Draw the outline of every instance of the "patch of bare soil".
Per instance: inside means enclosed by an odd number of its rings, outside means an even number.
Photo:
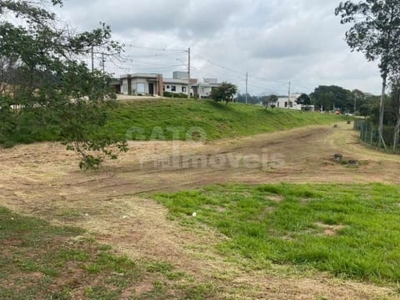
[[[345,226],[343,225],[331,225],[320,223],[316,223],[317,226],[322,228],[324,231],[323,230],[324,235],[333,236],[337,235],[338,231],[339,231],[345,228]]]
[[[221,298],[227,297],[231,289],[235,299],[374,299],[380,298],[399,299],[390,289],[369,284],[338,280],[326,275],[294,276],[271,275],[269,271],[247,273],[214,252],[212,246],[225,238],[206,227],[193,232],[168,219],[166,208],[147,198],[142,194],[163,191],[175,191],[219,183],[233,182],[254,184],[286,182],[295,183],[320,183],[333,182],[360,183],[377,182],[398,184],[400,180],[400,157],[373,151],[362,146],[358,141],[358,132],[352,131],[351,125],[341,124],[337,129],[327,126],[317,126],[249,137],[204,143],[166,142],[130,143],[130,151],[120,156],[119,160],[108,163],[102,170],[86,172],[78,170],[78,159],[61,145],[48,143],[18,146],[12,149],[0,149],[1,172],[0,177],[0,204],[18,212],[41,217],[54,223],[80,226],[87,229],[101,241],[113,245],[119,252],[127,254],[133,258],[152,258],[173,263],[178,268],[202,280],[224,279],[231,284],[222,291]],[[357,167],[351,167],[331,162],[334,153],[341,153],[346,160],[352,159],[366,162]]]

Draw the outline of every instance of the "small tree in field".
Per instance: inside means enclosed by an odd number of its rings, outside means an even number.
[[[308,95],[304,93],[302,94],[296,99],[296,103],[303,106],[308,107],[310,104],[311,106],[311,99],[309,95],[308,97]]]
[[[267,96],[265,100],[264,102],[263,100],[263,104],[266,108],[267,109],[269,105],[271,108],[275,108],[276,104],[276,103],[278,100],[278,96],[274,94],[270,94],[272,95]]]
[[[378,60],[382,79],[382,90],[380,103],[379,122],[379,144],[383,143],[386,148],[383,137],[384,101],[388,78],[393,70],[398,68],[400,53],[400,0],[366,0],[355,3],[352,1],[341,2],[335,11],[335,14],[341,16],[341,24],[354,24],[346,33],[346,40],[351,49],[364,53],[368,61],[373,61]]]
[[[95,48],[100,49],[105,55],[120,54],[123,46],[112,40],[110,28],[104,24],[95,30],[78,33],[72,31],[67,27],[60,27],[56,15],[48,10],[49,5],[63,5],[61,0],[36,1],[30,0],[8,0],[0,2],[0,83],[15,87],[11,93],[0,93],[0,138],[6,140],[11,134],[19,131],[21,123],[25,116],[29,119],[31,127],[40,128],[54,128],[58,138],[70,150],[74,150],[81,158],[80,168],[96,168],[106,158],[116,158],[113,149],[126,150],[126,140],[101,132],[107,120],[107,108],[112,106],[116,97],[109,87],[109,77],[102,72],[91,69],[81,61]],[[17,19],[24,21],[22,26],[12,21]],[[32,129],[28,134],[35,135]]]
[[[212,89],[211,94],[211,98],[215,101],[219,102],[221,101],[225,101],[227,105],[229,103],[227,102],[231,102],[236,94],[238,89],[236,85],[230,83],[224,82],[220,85],[221,86]]]

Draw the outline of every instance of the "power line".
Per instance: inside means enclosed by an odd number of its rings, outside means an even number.
[[[124,45],[131,48],[135,48],[147,50],[156,51],[170,52],[183,53],[187,51],[186,49],[175,49],[161,48],[157,48],[141,46],[130,44],[126,45]]]
[[[201,54],[191,52],[195,58],[190,67],[192,74],[196,74],[195,77],[200,78],[210,78],[214,77],[226,81],[230,81],[242,87],[246,87],[246,96],[249,92],[248,88],[251,87],[263,93],[271,92],[283,95],[287,89],[287,81],[270,79],[252,74],[250,83],[248,72],[241,72],[238,70],[213,61]],[[125,60],[128,64],[130,70],[134,70],[140,72],[172,71],[175,67],[187,66],[187,64],[179,65],[166,63],[168,60],[172,60],[172,56],[179,54],[188,53],[188,50],[180,49],[175,49],[148,47],[132,44],[128,44],[129,48],[136,49],[137,51],[130,51],[130,55],[126,56]],[[293,85],[294,89],[314,90],[297,85]],[[196,67],[197,62],[205,65],[200,69]],[[206,66],[207,64],[216,68],[211,68]],[[217,71],[217,69],[223,70],[228,72]],[[182,60],[185,58],[179,56]]]

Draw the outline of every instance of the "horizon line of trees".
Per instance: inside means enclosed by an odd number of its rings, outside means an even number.
[[[368,93],[365,93],[358,89],[350,90],[334,85],[320,85],[314,89],[314,91],[308,94],[306,93],[302,93],[295,100],[296,103],[302,105],[314,105],[316,111],[328,111],[337,110],[344,114],[345,113],[349,113],[366,117],[370,115],[372,111],[376,108],[377,103],[379,104],[379,96]],[[287,98],[289,95],[268,94],[270,95],[254,95],[238,94],[235,100],[240,103],[245,103],[247,97],[247,103],[252,104],[259,104],[270,105],[276,102],[280,98]]]

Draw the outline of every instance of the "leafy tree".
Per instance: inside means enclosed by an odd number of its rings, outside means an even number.
[[[254,104],[261,104],[267,107],[268,105],[273,103],[277,101],[278,99],[279,98],[275,95],[247,95],[247,103]],[[236,98],[236,101],[240,103],[245,103],[246,101],[246,95],[244,94],[238,94]]]
[[[259,96],[253,95],[248,94],[247,97],[247,103],[252,104],[258,104],[263,101],[263,96]],[[246,94],[238,94],[236,98],[236,101],[240,103],[246,103]]]
[[[306,94],[305,93],[301,94],[296,100],[296,103],[301,105],[305,105],[306,106],[311,105],[311,98]]]
[[[382,90],[380,102],[379,123],[379,129],[380,141],[385,145],[383,137],[384,101],[388,77],[391,72],[395,72],[399,69],[400,47],[400,2],[397,0],[367,0],[356,3],[351,1],[341,2],[335,11],[335,15],[340,15],[342,24],[354,24],[346,33],[346,40],[351,49],[364,53],[368,61],[379,61],[379,66],[382,79]]]
[[[374,119],[376,124],[379,120],[379,108],[380,96],[368,95],[364,95],[364,97],[362,98],[356,98],[357,111],[359,115],[366,117],[368,116],[372,117],[372,113],[375,111],[377,112],[376,116]]]
[[[24,1],[6,0],[0,2],[0,79],[4,90],[0,97],[0,139],[5,140],[12,133],[20,131],[22,122],[29,118],[30,131],[28,135],[35,135],[34,128],[53,128],[59,138],[70,150],[74,150],[81,158],[81,168],[98,167],[105,158],[117,158],[111,148],[126,150],[126,140],[112,138],[112,134],[99,134],[107,120],[106,109],[113,104],[116,97],[109,87],[109,77],[101,72],[89,69],[81,60],[95,48],[100,48],[107,54],[120,55],[123,46],[112,40],[110,28],[104,24],[92,31],[76,33],[66,28],[59,28],[55,14],[46,9],[46,1]],[[63,5],[61,0],[51,0],[51,5]],[[12,21],[17,18],[24,21],[22,26]],[[8,87],[12,87],[12,91],[6,91]]]
[[[352,110],[355,115],[360,113],[359,110],[360,105],[365,101],[367,97],[363,91],[356,89],[351,92],[354,100],[354,105],[353,110]]]
[[[339,109],[344,112],[352,108],[353,104],[352,96],[350,91],[338,86],[318,86],[311,95],[311,97],[314,101],[315,105],[320,109],[326,110]]]
[[[272,94],[270,95],[269,96],[269,102],[272,103],[276,103],[278,100],[279,99],[277,95],[273,94]]]
[[[217,87],[212,89],[211,94],[211,98],[218,102],[223,101],[227,102],[226,103],[226,104],[231,101],[233,101],[233,99],[236,94],[238,89],[236,85],[227,82],[223,82],[220,86]]]
[[[270,107],[275,108],[276,104],[276,103],[278,100],[278,96],[273,94],[266,96],[263,100],[262,102],[265,107],[268,108],[268,106],[272,106]]]

